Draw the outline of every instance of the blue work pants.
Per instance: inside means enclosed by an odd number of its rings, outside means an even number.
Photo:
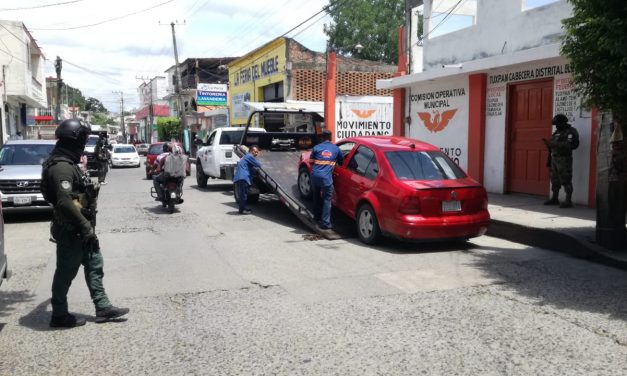
[[[314,208],[314,219],[324,228],[332,228],[331,219],[331,211],[333,190],[333,186],[332,182],[325,181],[320,179],[312,178],[312,192]]]

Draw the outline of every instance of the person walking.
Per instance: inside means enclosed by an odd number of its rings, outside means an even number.
[[[86,320],[69,313],[68,309],[67,292],[82,263],[84,269],[86,283],[96,310],[96,321],[104,321],[123,316],[129,312],[129,308],[120,308],[112,305],[103,287],[103,258],[100,251],[98,238],[95,233],[97,188],[81,170],[79,164],[90,130],[89,126],[78,119],[70,119],[62,122],[55,131],[57,142],[49,157],[43,164],[41,188],[45,199],[54,206],[51,228],[51,235],[56,244],[56,267],[52,284],[52,315],[49,325],[53,327],[64,327],[69,328],[84,325]]]
[[[572,182],[572,166],[573,164],[572,153],[579,145],[579,136],[577,130],[568,123],[568,118],[562,114],[556,114],[551,123],[557,127],[550,140],[542,139],[542,140],[549,150],[550,156],[550,175],[552,195],[543,205],[559,205],[560,208],[569,208],[573,207],[572,200],[573,187]],[[561,187],[563,187],[566,195],[565,199],[561,204],[559,201],[559,192]]]
[[[249,151],[237,164],[233,179],[239,198],[238,202],[239,208],[239,214],[250,214],[253,212],[248,208],[246,207],[248,196],[248,191],[252,182],[251,178],[254,173],[254,168],[260,168],[262,164],[255,158],[259,155],[259,150],[258,146],[254,145],[250,147]]]
[[[310,157],[310,164],[312,168],[311,180],[312,184],[312,193],[314,208],[314,218],[321,229],[332,229],[331,216],[331,210],[333,190],[333,172],[335,165],[343,163],[343,155],[339,148],[331,142],[331,132],[324,130],[322,134],[323,142],[315,146],[312,151]]]

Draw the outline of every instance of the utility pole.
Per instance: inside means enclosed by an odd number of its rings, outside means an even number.
[[[55,62],[55,67],[57,78],[56,84],[57,86],[56,104],[55,113],[55,121],[58,125],[60,122],[60,109],[61,95],[62,81],[61,76],[62,64],[62,60],[58,55]]]
[[[176,38],[175,30],[175,26],[185,24],[184,20],[182,24],[177,21],[170,23],[172,34],[174,55],[175,59],[175,77],[176,75],[175,84],[175,90],[177,110],[178,117],[181,119],[183,118],[182,114],[183,108],[181,101],[181,86],[182,82],[180,69],[179,65],[177,45]]]
[[[113,91],[114,94],[120,94],[121,102],[121,110],[120,114],[121,120],[121,126],[124,143],[126,143],[127,142],[125,125],[124,118],[124,106],[123,91]]]
[[[153,91],[152,84],[153,80],[147,77],[137,77],[136,75],[136,79],[139,79],[143,81],[145,86],[146,82],[144,81],[148,80],[149,88],[149,95],[150,95],[148,111],[148,123],[145,128],[145,140],[148,144],[152,142],[151,136],[152,134],[153,118]]]

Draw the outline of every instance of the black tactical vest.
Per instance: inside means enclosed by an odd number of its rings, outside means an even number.
[[[42,165],[43,169],[42,168],[41,191],[43,196],[45,200],[53,205],[56,205],[56,193],[55,188],[49,181],[49,169],[53,166],[62,161],[68,163],[73,166],[76,164],[70,159],[66,157],[62,156],[52,156],[45,161]]]

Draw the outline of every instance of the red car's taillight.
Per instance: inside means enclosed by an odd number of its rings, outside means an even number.
[[[419,214],[420,212],[420,197],[410,196],[408,197],[407,197],[403,200],[399,209],[400,212],[406,214]]]

